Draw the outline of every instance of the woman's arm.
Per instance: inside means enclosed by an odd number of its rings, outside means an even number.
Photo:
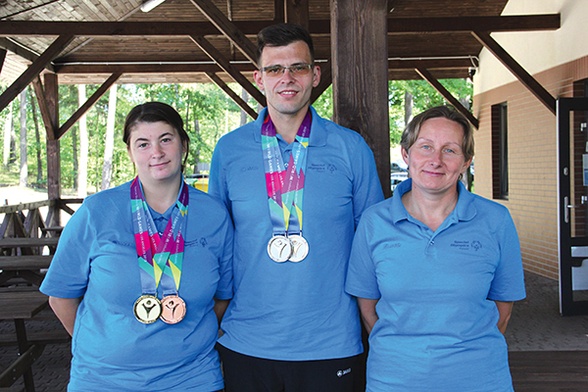
[[[215,298],[214,301],[214,311],[218,320],[219,325],[226,310],[230,301],[231,300],[220,300]]]
[[[507,302],[495,301],[499,314],[499,319],[497,325],[500,331],[505,334],[507,326],[511,316],[513,307],[513,302]]]
[[[378,300],[362,298],[357,298],[359,309],[360,309],[361,317],[368,334],[372,331],[374,325],[379,318],[376,312],[376,305]]]
[[[75,320],[77,311],[81,298],[61,298],[49,296],[49,303],[52,309],[68,333],[72,336],[74,328]]]

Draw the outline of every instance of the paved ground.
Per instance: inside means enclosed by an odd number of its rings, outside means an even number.
[[[528,298],[516,304],[512,318],[508,328],[507,337],[511,351],[588,351],[588,316],[560,317],[558,309],[558,291],[557,282],[532,274],[527,274],[526,279]],[[33,367],[35,383],[37,392],[62,392],[66,390],[70,358],[69,343],[47,345],[43,354]],[[33,337],[37,333],[44,331],[54,331],[62,328],[48,309],[27,323],[27,329]],[[4,345],[0,339],[0,371],[6,368],[16,355],[16,347]],[[12,322],[0,321],[0,337],[8,338],[13,331]],[[23,385],[20,380],[14,385]]]

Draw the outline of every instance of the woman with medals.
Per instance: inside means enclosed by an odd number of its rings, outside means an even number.
[[[409,168],[410,178],[398,185],[392,198],[373,206],[362,215],[353,243],[346,283],[346,291],[357,297],[362,316],[369,338],[366,392],[404,391],[438,391],[513,392],[507,346],[504,334],[515,302],[525,297],[521,252],[515,225],[507,209],[502,205],[469,192],[460,181],[461,174],[469,167],[474,153],[473,131],[466,117],[451,107],[438,106],[417,115],[408,125],[401,138],[402,155]]]
[[[224,206],[184,182],[182,171],[189,147],[189,138],[179,114],[169,105],[157,102],[149,102],[133,108],[126,118],[123,138],[138,175],[132,181],[88,197],[66,226],[60,239],[60,244],[40,290],[49,296],[50,305],[72,338],[72,364],[68,391],[218,391],[224,388],[218,354],[214,348],[218,334],[218,323],[232,294],[232,224]]]

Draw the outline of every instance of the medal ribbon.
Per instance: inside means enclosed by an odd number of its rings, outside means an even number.
[[[160,284],[163,291],[163,295],[176,294],[179,289],[182,270],[184,247],[184,239],[182,235],[186,228],[189,197],[187,184],[183,182],[174,208],[163,233],[160,235],[153,220],[143,193],[139,179],[136,177],[131,184],[131,204],[135,241],[140,271],[142,290],[143,294],[155,295]]]
[[[269,209],[273,228],[273,234],[287,234],[291,228],[292,233],[301,233],[303,221],[303,199],[307,153],[311,124],[311,115],[309,110],[306,115],[297,133],[289,160],[287,170],[285,167],[277,138],[276,128],[268,114],[262,125],[262,144]],[[290,219],[294,213],[294,219]]]

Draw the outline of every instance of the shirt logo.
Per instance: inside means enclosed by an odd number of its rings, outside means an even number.
[[[350,368],[349,368],[342,370],[338,370],[336,374],[337,374],[337,377],[341,378],[347,374],[351,373],[352,369]]]

